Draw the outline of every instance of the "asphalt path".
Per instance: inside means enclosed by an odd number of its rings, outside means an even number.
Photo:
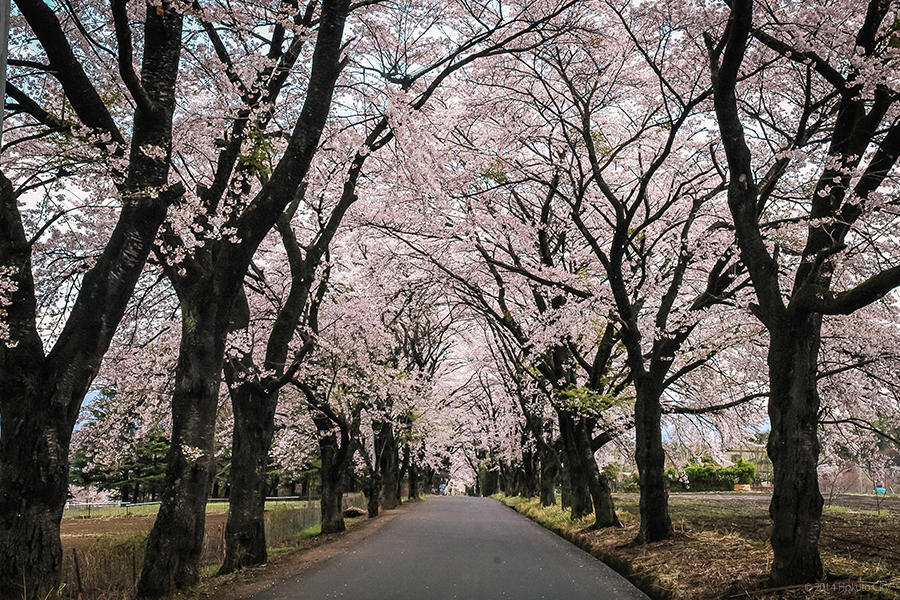
[[[644,594],[602,562],[491,498],[432,497],[395,518],[350,551],[326,560],[300,575],[253,597],[257,600],[318,600],[333,599],[356,600],[488,600],[500,599],[523,600],[555,600],[648,599]]]

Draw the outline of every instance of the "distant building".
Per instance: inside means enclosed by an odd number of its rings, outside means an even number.
[[[773,479],[773,466],[768,456],[764,445],[748,443],[731,449],[727,453],[729,459],[734,463],[742,460],[756,464],[756,484],[772,483]]]
[[[851,465],[830,476],[824,476],[820,474],[820,489],[826,498],[831,494],[851,493],[872,494],[876,486],[870,474],[858,466]],[[888,475],[882,478],[876,479],[878,483],[890,493],[900,493],[900,480],[895,476]]]

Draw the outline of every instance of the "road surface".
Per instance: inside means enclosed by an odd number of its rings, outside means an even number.
[[[496,501],[489,499],[461,497],[433,497],[398,516],[350,551],[327,560],[298,576],[255,596],[253,600],[496,600],[600,600],[605,599],[648,600],[644,594],[600,561]]]

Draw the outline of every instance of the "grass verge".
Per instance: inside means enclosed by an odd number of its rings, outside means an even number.
[[[892,539],[900,536],[900,523],[894,514],[875,518],[866,514],[833,511],[824,519],[822,555],[828,577],[820,584],[771,590],[767,588],[766,580],[772,558],[768,537],[768,516],[755,506],[750,509],[742,507],[740,498],[724,498],[720,501],[671,497],[670,512],[676,531],[674,539],[642,545],[633,544],[639,527],[637,497],[617,497],[617,514],[626,526],[622,529],[589,530],[593,515],[575,521],[559,504],[543,508],[538,499],[495,495],[497,499],[600,559],[656,600],[708,600],[749,598],[878,599],[900,599],[900,554],[893,551]],[[865,530],[868,542],[854,538],[843,532]],[[876,545],[872,538],[876,533],[889,541]],[[828,537],[829,530],[846,536],[837,544],[834,535]]]

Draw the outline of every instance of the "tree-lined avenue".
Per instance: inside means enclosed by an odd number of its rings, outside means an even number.
[[[302,600],[309,599],[386,600],[502,599],[531,600],[563,598],[571,600],[646,599],[645,595],[602,562],[491,499],[463,497],[436,497],[427,500],[392,521],[353,550],[323,563],[312,570],[256,596],[253,600]]]

